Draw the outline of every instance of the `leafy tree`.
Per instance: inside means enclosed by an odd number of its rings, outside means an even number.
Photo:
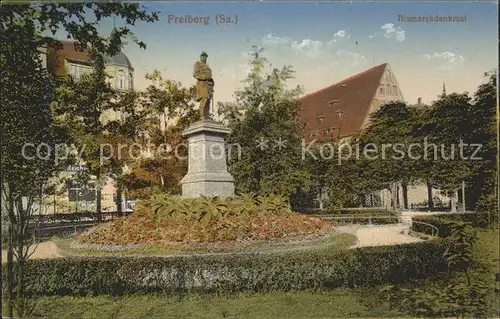
[[[102,55],[91,49],[91,58],[93,65],[93,72],[82,76],[80,80],[74,80],[68,76],[64,85],[58,88],[58,96],[54,104],[54,111],[56,115],[64,115],[68,121],[67,124],[71,133],[68,142],[76,146],[81,152],[81,159],[85,164],[89,171],[85,171],[88,180],[93,175],[96,179],[96,209],[99,217],[102,210],[101,188],[106,177],[110,175],[113,167],[108,159],[110,150],[104,147],[104,135],[105,127],[102,122],[102,115],[104,111],[113,108],[112,99],[116,97],[115,93],[108,82]]]
[[[179,182],[187,172],[187,148],[183,146],[184,140],[181,133],[193,122],[198,119],[194,103],[195,87],[184,87],[180,82],[164,79],[159,71],[155,70],[152,74],[149,74],[145,77],[153,82],[145,91],[138,94],[136,105],[140,112],[134,117],[128,116],[124,124],[130,123],[139,134],[128,136],[129,142],[133,141],[152,146],[149,156],[136,158],[129,158],[125,161],[130,170],[123,178],[124,185],[131,196],[136,197],[147,198],[153,190],[176,194],[180,192]],[[173,123],[166,123],[169,119]]]
[[[0,118],[2,118],[1,161],[2,215],[7,217],[8,231],[7,278],[7,314],[12,317],[14,305],[20,317],[25,316],[23,299],[24,279],[23,268],[29,256],[29,247],[33,244],[27,230],[32,215],[36,213],[36,203],[40,198],[48,178],[58,170],[63,163],[54,161],[53,146],[61,142],[65,136],[58,133],[51,118],[49,104],[54,82],[43,68],[38,49],[33,43],[36,38],[33,22],[27,21],[23,24],[9,26],[9,32],[1,32],[1,49],[0,67],[2,71]],[[18,262],[18,274],[16,278],[16,298],[14,298],[14,256]]]
[[[448,195],[453,197],[463,180],[471,182],[470,178],[473,167],[473,161],[468,160],[473,154],[474,150],[468,143],[470,136],[469,118],[472,105],[471,100],[467,93],[460,94],[452,93],[454,94],[444,95],[430,106],[424,114],[424,119],[420,127],[416,130],[415,135],[418,141],[423,144],[424,154],[419,162],[419,166],[420,175],[426,180],[431,182],[433,186],[443,191]]]
[[[259,195],[274,194],[289,196],[303,186],[307,174],[301,156],[301,149],[300,124],[296,121],[300,106],[296,99],[301,92],[301,88],[287,89],[286,81],[292,78],[294,71],[292,67],[286,65],[280,69],[272,67],[263,55],[263,49],[254,46],[250,62],[251,70],[244,82],[244,89],[235,92],[236,104],[221,104],[221,111],[232,131],[227,141],[231,154],[229,161],[229,170],[235,179],[235,185],[237,193],[255,193]],[[244,116],[240,116],[242,109],[246,110]],[[233,153],[238,149],[241,156]]]
[[[372,184],[370,188],[379,189],[387,187],[389,183],[401,183],[403,187],[404,208],[408,208],[407,193],[407,187],[418,179],[415,170],[415,165],[416,161],[410,157],[408,152],[410,144],[414,142],[412,131],[413,124],[415,118],[413,109],[408,107],[405,103],[397,102],[392,102],[381,106],[380,109],[371,115],[370,125],[362,132],[360,145],[360,149],[367,153],[362,156],[359,164],[365,174],[365,180],[370,180]],[[393,200],[395,203],[394,192],[393,188]],[[375,150],[373,154],[368,150]]]
[[[35,210],[35,203],[40,202],[45,182],[58,171],[64,163],[55,161],[54,157],[42,143],[53,146],[65,140],[65,135],[68,131],[57,125],[58,118],[53,117],[52,108],[48,106],[54,95],[54,83],[43,67],[40,57],[41,48],[58,45],[53,36],[58,30],[63,29],[68,33],[68,38],[73,38],[84,47],[92,47],[96,52],[112,54],[117,52],[122,37],[132,35],[129,28],[123,27],[109,40],[100,36],[97,29],[102,19],[118,15],[126,20],[128,25],[133,25],[138,21],[154,22],[159,18],[156,13],[149,13],[138,4],[106,3],[39,3],[35,4],[1,4],[0,17],[1,54],[0,63],[2,72],[1,99],[2,134],[1,153],[1,183],[4,206],[2,212],[8,216],[7,296],[8,302],[7,316],[13,317],[14,305],[17,304],[17,316],[24,317],[27,310],[23,296],[24,282],[24,266],[28,257],[29,240],[27,233],[27,227]],[[23,157],[22,146],[31,142],[35,147],[40,146],[38,154],[29,151]],[[14,286],[14,254],[17,260],[17,274],[16,301],[13,296]],[[94,13],[95,19],[91,20],[88,14]],[[141,47],[145,44],[134,39]]]
[[[58,43],[53,37],[59,29],[65,30],[68,34],[68,38],[74,39],[80,43],[83,48],[91,46],[98,52],[113,55],[117,53],[124,37],[129,37],[142,48],[146,47],[145,43],[137,39],[131,31],[129,27],[141,21],[148,22],[154,22],[158,20],[158,12],[149,13],[142,5],[135,3],[104,2],[91,2],[87,3],[44,3],[22,4],[2,4],[2,10],[0,10],[0,20],[3,31],[8,31],[11,27],[31,24],[36,38],[31,41],[40,48],[49,45],[54,46]],[[125,20],[126,26],[119,28],[109,39],[101,36],[98,31],[101,21],[111,17],[119,17]]]
[[[473,162],[473,173],[470,179],[474,182],[466,189],[467,194],[466,203],[472,210],[476,205],[476,209],[480,211],[489,211],[496,215],[497,211],[497,198],[494,191],[498,188],[496,178],[498,169],[497,160],[498,142],[496,134],[497,128],[497,116],[496,112],[497,94],[497,76],[496,71],[485,74],[488,78],[487,82],[479,86],[475,94],[473,104],[470,110],[469,119],[470,136],[468,138],[468,143],[481,144],[481,150],[476,156],[482,160]]]

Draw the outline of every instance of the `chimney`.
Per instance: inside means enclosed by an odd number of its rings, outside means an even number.
[[[422,102],[421,104],[422,101],[422,99],[420,96],[417,101],[417,105],[420,106],[421,106]]]

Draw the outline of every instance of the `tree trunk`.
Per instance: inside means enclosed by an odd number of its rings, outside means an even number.
[[[102,205],[101,186],[101,176],[100,167],[99,169],[96,181],[96,211],[98,223],[102,221],[102,215],[101,217],[102,211]]]
[[[13,227],[11,218],[9,217],[8,226],[8,235],[7,268],[7,298],[8,302],[7,307],[7,315],[9,318],[13,318],[13,306],[14,298],[13,294],[14,280],[14,269],[13,246],[14,245],[13,238]],[[8,195],[8,201],[9,205],[8,212],[9,216],[13,216],[14,214],[14,203],[12,191],[9,184]]]
[[[119,182],[117,182],[116,187],[116,203],[118,216],[123,216],[122,203],[122,190],[121,183]]]
[[[13,304],[14,300],[13,295],[14,277],[13,270],[14,272],[13,247],[13,230],[11,224],[9,220],[8,231],[8,240],[7,263],[7,301],[8,299],[7,308],[7,315],[9,318],[13,318]]]
[[[402,185],[402,189],[403,201],[404,209],[408,210],[408,186],[406,182],[403,182]]]
[[[451,211],[452,213],[456,213],[456,207],[457,199],[456,192],[455,189],[452,193],[451,191]]]
[[[401,207],[399,195],[400,188],[397,182],[396,185],[396,193],[395,191],[396,197],[396,207],[399,208]]]
[[[320,187],[319,190],[319,195],[318,199],[319,203],[319,209],[322,210],[324,209],[323,202],[323,196],[322,187]]]
[[[24,270],[25,264],[24,255],[25,257],[24,249],[28,247],[24,247],[24,236],[25,234],[23,230],[25,222],[26,222],[24,217],[28,214],[27,213],[22,206],[22,202],[18,204],[18,211],[20,207],[20,211],[18,213],[18,233],[16,234],[17,244],[17,254],[18,258],[17,263],[17,278],[16,298],[17,314],[19,318],[23,318],[25,314],[25,305],[23,297],[24,279]]]
[[[431,210],[434,208],[433,195],[432,188],[432,184],[429,182],[427,182],[427,187],[428,205],[428,209]]]
[[[391,191],[392,199],[392,207],[394,211],[397,211],[398,207],[398,190],[397,183],[393,183],[392,188],[392,193]]]

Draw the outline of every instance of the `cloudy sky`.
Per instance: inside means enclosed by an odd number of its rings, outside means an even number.
[[[248,53],[254,44],[263,47],[267,58],[274,66],[291,65],[296,69],[296,78],[290,84],[304,86],[305,92],[309,93],[335,83],[349,76],[385,62],[389,63],[398,81],[405,99],[414,104],[419,96],[426,103],[435,99],[445,82],[448,92],[473,92],[483,81],[483,73],[497,66],[498,21],[497,4],[493,2],[454,3],[448,2],[407,3],[403,2],[343,2],[306,2],[268,3],[264,2],[224,2],[186,2],[180,3],[144,2],[148,9],[160,12],[160,21],[154,24],[139,24],[133,30],[136,36],[147,44],[147,50],[142,50],[132,43],[123,48],[135,67],[135,82],[138,89],[144,89],[148,84],[144,77],[146,73],[158,68],[166,78],[178,80],[187,85],[194,84],[192,68],[201,51],[207,51],[216,83],[215,101],[230,101],[235,90],[241,86],[247,71]],[[398,22],[398,15],[417,16],[466,17],[466,22]],[[173,16],[182,17],[186,15],[193,17],[210,17],[209,23],[174,23]],[[225,14],[238,22],[228,24],[216,23],[217,14]],[[103,32],[110,32],[113,22],[109,21],[103,27]],[[116,24],[119,28],[121,22],[117,19]]]

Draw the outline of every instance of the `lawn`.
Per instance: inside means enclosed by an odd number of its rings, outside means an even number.
[[[350,289],[339,289],[327,292],[308,292],[253,294],[242,294],[235,296],[213,296],[192,295],[182,298],[151,295],[139,295],[116,298],[107,296],[87,297],[44,297],[43,302],[43,312],[39,306],[36,316],[48,318],[164,318],[322,318],[397,317],[401,316],[386,309],[372,309],[361,303],[361,299],[367,297],[363,292]]]
[[[374,288],[340,289],[325,291],[315,291],[285,292],[229,295],[189,295],[181,297],[177,296],[153,295],[132,295],[121,297],[104,296],[80,297],[55,296],[39,298],[34,316],[48,318],[352,318],[371,317],[382,318],[409,317],[394,310],[390,310],[387,302],[379,297],[379,286]],[[491,280],[491,294],[488,302],[490,309],[490,314],[488,318],[500,316],[498,309],[499,303],[498,296],[493,293],[495,274],[498,270],[498,257],[499,251],[498,242],[499,234],[498,229],[496,231],[478,230],[479,239],[474,249],[475,258],[482,261],[488,268],[488,272],[480,273],[476,270],[470,270],[478,276],[485,276]],[[440,287],[453,278],[442,278],[426,280],[405,284],[405,287],[418,286],[422,288]]]

